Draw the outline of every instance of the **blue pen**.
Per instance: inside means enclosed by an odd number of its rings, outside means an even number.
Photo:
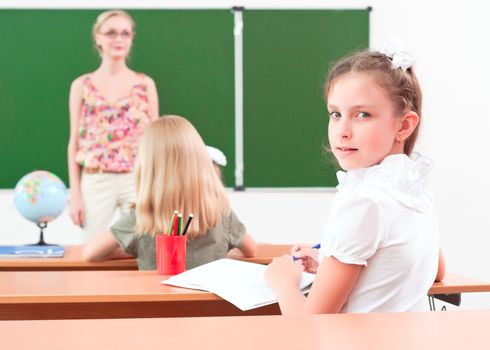
[[[321,246],[321,244],[319,243],[311,247],[313,249],[319,249]],[[295,261],[299,259],[301,259],[293,256],[293,260]]]

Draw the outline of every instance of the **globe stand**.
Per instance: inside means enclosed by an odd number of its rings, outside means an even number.
[[[53,244],[47,244],[44,240],[44,234],[43,230],[47,227],[47,222],[39,222],[41,223],[37,223],[37,225],[40,229],[40,238],[37,244],[32,244],[32,245],[37,246],[53,246]]]

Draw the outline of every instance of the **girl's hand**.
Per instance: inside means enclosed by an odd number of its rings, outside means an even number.
[[[319,250],[311,247],[307,245],[294,245],[291,249],[291,253],[293,257],[297,258],[296,263],[304,267],[304,271],[311,273],[316,273],[319,265],[318,258]]]
[[[70,215],[73,222],[76,225],[83,227],[85,218],[85,213],[84,204],[82,198],[79,196],[72,196],[70,199]]]
[[[300,283],[301,274],[303,271],[303,265],[294,263],[292,257],[289,255],[283,255],[283,256],[272,259],[274,260],[268,266],[265,272],[265,278],[267,283],[272,289],[276,291],[281,290],[292,288],[298,288]]]
[[[296,244],[292,246],[290,250],[290,254],[293,256],[295,256],[295,253],[301,250],[301,249],[310,247],[309,245],[305,244]]]

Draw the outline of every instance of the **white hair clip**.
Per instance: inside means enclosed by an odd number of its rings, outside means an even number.
[[[402,51],[401,49],[403,41],[401,38],[395,37],[389,37],[388,41],[384,45],[380,52],[384,54],[392,59],[392,65],[394,69],[401,68],[404,72],[409,68],[414,65],[415,61],[410,55]]]
[[[226,157],[223,152],[216,148],[211,146],[206,145],[206,148],[211,159],[216,163],[221,166],[225,166],[227,165],[227,161]]]

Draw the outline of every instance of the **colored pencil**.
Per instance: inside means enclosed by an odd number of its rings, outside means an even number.
[[[167,231],[167,235],[172,235],[173,231],[173,225],[175,216],[179,213],[178,212],[177,210],[174,210],[173,214],[170,221],[170,224]]]
[[[182,214],[178,214],[178,227],[177,234],[180,235],[182,234]]]
[[[182,235],[185,235],[186,234],[191,222],[193,218],[193,214],[189,214],[189,216],[186,222],[185,226],[183,230]]]
[[[173,230],[173,236],[176,236],[178,232],[178,214],[176,215],[174,215]]]

